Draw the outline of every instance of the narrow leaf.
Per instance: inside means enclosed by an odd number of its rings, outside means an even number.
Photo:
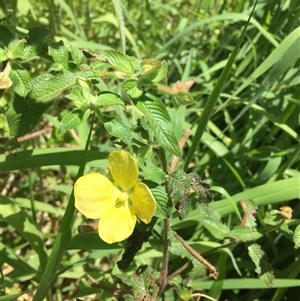
[[[109,64],[114,68],[124,73],[129,75],[133,75],[134,71],[134,69],[130,59],[125,55],[121,53],[114,50],[104,50],[99,57],[101,59]]]
[[[170,117],[164,105],[159,99],[154,96],[147,93],[142,95],[138,100],[133,100],[138,109],[144,114],[148,121],[150,126],[153,131],[155,137],[160,145],[165,149],[177,156],[181,156],[181,151],[178,145],[172,124],[171,125]]]
[[[77,109],[76,109],[71,112],[65,115],[61,121],[60,124],[58,131],[59,134],[63,133],[76,127],[86,121],[89,116],[90,112],[90,110],[86,110],[84,111]]]
[[[108,132],[111,136],[116,137],[122,140],[125,144],[130,145],[131,145],[131,130],[118,118],[114,118],[104,123],[104,126]]]

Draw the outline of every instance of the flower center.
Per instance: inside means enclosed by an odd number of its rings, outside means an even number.
[[[126,192],[120,192],[120,193],[117,198],[117,202],[116,203],[117,207],[125,206],[128,202],[129,196]]]

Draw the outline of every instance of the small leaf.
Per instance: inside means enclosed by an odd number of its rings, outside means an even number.
[[[14,94],[11,101],[9,102],[9,106],[7,112],[7,118],[10,130],[11,135],[18,137],[22,136],[30,132],[35,127],[43,113],[51,106],[53,102],[41,103],[37,103],[29,99],[26,99],[16,94]]]
[[[293,241],[295,245],[295,247],[297,250],[300,246],[300,225],[299,225],[295,228],[293,236]]]
[[[172,95],[172,96],[176,105],[189,105],[194,104],[196,103],[193,97],[190,93],[186,92],[180,92],[173,94]]]
[[[124,73],[128,75],[132,76],[134,72],[134,69],[130,59],[128,57],[121,53],[114,50],[104,50],[99,57],[100,59],[109,64],[115,69]]]
[[[140,173],[140,174],[144,179],[149,180],[158,184],[162,184],[165,178],[165,174],[160,167],[152,165],[153,164],[146,163],[142,169],[142,170]]]
[[[99,106],[116,105],[123,105],[123,102],[120,96],[117,94],[110,92],[106,91],[104,92],[100,92],[98,96],[95,96],[95,102],[92,104],[97,107]]]
[[[138,87],[138,81],[134,79],[130,79],[122,83],[122,86],[125,91],[129,96],[133,98],[137,98],[141,96],[143,92],[143,90]]]
[[[177,210],[178,211],[180,220],[182,220],[187,217],[191,207],[191,201],[189,200],[190,186],[191,188],[190,178],[183,170],[179,170],[174,172],[166,179],[166,189],[170,198],[173,202],[174,203]]]
[[[127,145],[131,145],[131,132],[129,128],[118,118],[114,118],[109,121],[105,122],[104,125],[105,129],[107,130],[110,135],[116,137],[120,139]]]
[[[68,57],[68,50],[61,40],[60,42],[55,43],[51,43],[49,46],[49,51],[55,63],[59,64],[63,64],[67,63]]]
[[[86,58],[81,50],[77,48],[75,48],[71,46],[70,45],[70,50],[73,61],[78,65],[80,65],[86,62]]]
[[[20,40],[14,39],[9,44],[6,50],[6,54],[7,56],[10,60],[14,60],[18,58],[23,58],[24,46],[24,40]]]
[[[164,105],[159,99],[154,96],[147,93],[142,95],[139,99],[133,99],[134,102],[138,109],[144,114],[147,119],[156,139],[161,146],[173,154],[177,156],[181,156],[181,151],[179,147],[169,115]]]
[[[15,93],[16,93],[21,96],[24,97],[27,95],[30,90],[30,84],[29,86],[30,79],[30,75],[28,71],[22,68],[24,67],[21,66],[16,64],[12,64],[12,69],[10,73],[10,77],[13,83]]]
[[[223,239],[226,237],[230,236],[230,229],[219,220],[221,220],[221,216],[213,209],[205,204],[200,204],[198,208],[199,208],[200,215],[199,217],[199,221],[213,236],[219,239]]]
[[[284,219],[283,218],[281,215],[279,210],[273,209],[275,210],[267,211],[265,216],[263,220],[264,223],[268,225],[278,225],[282,223]]]
[[[86,110],[84,111],[77,109],[76,109],[71,112],[65,115],[61,121],[60,124],[58,131],[59,134],[63,133],[76,127],[86,121],[89,116],[90,112],[90,110]]]
[[[151,191],[156,201],[156,211],[154,215],[157,217],[163,218],[167,218],[170,217],[172,211],[173,205],[173,204],[169,198],[165,190],[162,186],[158,186],[156,187],[151,189]]]
[[[257,268],[255,270],[258,275],[259,273],[259,277],[267,286],[272,286],[273,281],[275,278],[273,273],[272,268],[268,261],[266,254],[261,248],[260,245],[259,245],[255,243],[251,243],[253,244],[248,244],[248,251],[249,255]]]
[[[230,233],[233,238],[236,239],[240,240],[244,242],[257,240],[258,239],[262,237],[262,234],[259,232],[254,228],[238,225],[233,228]]]
[[[69,88],[75,84],[75,79],[76,81],[75,75],[71,73],[67,73],[69,74],[60,74],[53,77],[47,80],[40,81],[39,82],[37,78],[35,83],[31,83],[32,88],[28,95],[30,98],[34,99],[38,102],[46,102],[51,100],[59,96],[62,92],[68,88]]]
[[[161,68],[161,62],[157,60],[150,59],[146,59],[141,62],[142,74],[141,78],[140,76],[140,81],[144,82],[148,83],[147,82],[151,83],[158,75],[159,72]]]
[[[163,61],[162,60],[160,69],[157,75],[153,80],[154,83],[158,83],[164,79],[166,78],[168,69],[168,66],[166,61]]]
[[[203,202],[212,201],[213,199],[213,194],[210,193],[209,190],[211,186],[200,178],[200,177],[196,172],[192,172],[188,174],[188,175],[190,179],[191,187],[195,192],[201,202],[205,201]]]
[[[0,72],[0,90],[3,90],[7,89],[12,86],[13,83],[8,75],[4,72]]]
[[[254,216],[255,213],[256,215],[257,206],[254,201],[250,199],[251,200],[240,200],[240,204],[243,210],[244,214],[243,218],[242,225],[246,227],[251,227],[255,228],[257,225],[256,220]]]

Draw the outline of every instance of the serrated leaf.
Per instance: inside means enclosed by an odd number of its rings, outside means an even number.
[[[237,239],[243,241],[243,242],[252,241],[259,239],[262,235],[261,233],[257,231],[257,229],[249,227],[238,225],[239,226],[235,226],[231,231],[231,237],[234,237],[232,238]]]
[[[226,237],[230,236],[230,229],[219,220],[221,220],[221,216],[215,210],[208,206],[204,204],[200,204],[198,208],[199,208],[200,215],[199,222],[200,223],[215,237],[219,239],[223,239]]]
[[[140,174],[144,179],[149,180],[158,184],[160,184],[164,181],[165,177],[165,174],[160,167],[152,165],[153,164],[146,163],[143,168],[141,173]]]
[[[279,210],[274,209],[274,210],[267,211],[263,220],[264,223],[268,225],[278,225],[282,223],[283,219],[283,217],[281,215]]]
[[[244,214],[243,220],[242,222],[243,226],[247,227],[251,227],[255,228],[257,224],[255,219],[254,214],[256,214],[257,206],[254,201],[250,199],[251,200],[240,200],[240,204],[243,210]]]
[[[162,218],[166,218],[170,217],[172,211],[173,205],[173,204],[169,198],[165,190],[162,186],[158,186],[156,187],[151,189],[151,191],[156,201],[156,210],[154,216]]]
[[[50,30],[45,27],[44,27],[38,26],[40,27],[35,27],[30,29],[28,33],[27,44],[25,44],[23,55],[23,60],[27,60],[31,59],[39,54],[40,51],[46,38],[50,36],[52,33]]]
[[[105,91],[106,92],[101,92],[95,97],[95,101],[93,104],[93,105],[98,107],[98,106],[117,105],[123,105],[123,102],[120,96],[117,94],[111,92]]]
[[[170,198],[173,202],[174,203],[177,210],[178,211],[180,220],[182,220],[187,217],[191,207],[191,201],[189,200],[190,186],[191,188],[190,178],[183,170],[180,170],[173,172],[170,176],[166,178],[166,189]]]
[[[18,137],[22,136],[30,132],[35,127],[43,113],[51,106],[53,102],[41,103],[37,103],[32,100],[24,98],[14,93],[12,100],[10,101],[8,109],[6,113],[11,135]]]
[[[130,145],[131,145],[131,132],[130,130],[121,120],[117,118],[114,118],[109,121],[105,122],[104,121],[104,126],[108,132],[111,136],[116,137],[122,140],[125,144]]]
[[[169,115],[164,105],[159,99],[154,96],[147,93],[148,94],[144,94],[139,98],[133,100],[138,109],[144,114],[147,119],[156,139],[161,146],[173,154],[177,156],[181,156],[181,151],[179,147]]]
[[[83,63],[87,60],[82,51],[83,50],[81,50],[77,48],[75,48],[71,46],[70,48],[71,56],[74,62],[78,65],[84,64]]]
[[[58,131],[59,134],[63,133],[76,127],[86,121],[89,116],[90,112],[90,110],[87,110],[83,111],[79,109],[76,109],[71,112],[65,115],[61,121],[60,124]]]
[[[49,51],[55,63],[59,64],[63,64],[67,63],[68,57],[68,50],[61,40],[60,42],[55,43],[51,43],[49,46]]]
[[[293,241],[295,245],[295,247],[297,250],[300,246],[300,225],[299,225],[295,228],[293,236]]]
[[[12,64],[12,69],[10,73],[10,77],[13,82],[15,94],[16,93],[21,96],[24,97],[27,95],[30,90],[30,84],[29,86],[30,79],[30,75],[28,71],[24,69],[20,65],[14,64],[13,66]]]
[[[51,100],[59,96],[62,92],[68,88],[69,88],[75,84],[76,78],[74,74],[70,73],[66,74],[60,74],[53,77],[47,80],[40,81],[35,84],[33,84],[32,88],[29,93],[28,96],[29,97],[36,100],[38,102],[46,102]]]
[[[140,80],[147,83],[147,82],[151,83],[157,76],[160,70],[161,66],[161,62],[157,60],[150,59],[146,59],[141,62],[142,75],[140,78]]]
[[[268,261],[266,254],[261,248],[259,244],[254,243],[252,244],[248,244],[248,252],[250,257],[254,263],[256,267],[255,271],[259,276],[259,277],[266,285],[271,286],[272,286],[273,281],[275,278],[273,273],[272,268]]]
[[[193,189],[201,202],[204,201],[204,202],[213,200],[213,194],[210,193],[209,190],[211,186],[200,178],[200,177],[196,172],[192,172],[188,174],[188,175],[190,179],[191,188]]]
[[[134,72],[134,69],[130,59],[128,57],[121,53],[117,51],[113,50],[104,50],[99,57],[101,59],[105,62],[111,65],[113,68],[126,74],[132,76]]]
[[[122,83],[122,86],[124,90],[127,94],[133,98],[137,98],[141,96],[143,92],[143,90],[138,87],[138,81],[134,79],[130,79]]]
[[[18,58],[22,58],[23,57],[24,47],[24,40],[20,40],[14,39],[9,44],[6,50],[6,54],[7,56],[10,60],[14,60]]]

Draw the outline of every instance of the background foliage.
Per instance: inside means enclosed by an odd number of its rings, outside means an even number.
[[[83,216],[73,212],[72,186],[77,176],[90,170],[104,171],[107,164],[107,155],[118,146],[126,146],[138,155],[143,178],[151,184],[163,182],[164,170],[155,168],[162,165],[156,151],[162,148],[169,165],[185,129],[191,129],[192,133],[183,148],[182,158],[177,165],[179,170],[197,174],[210,185],[214,198],[209,211],[202,205],[198,209],[195,192],[191,194],[191,210],[183,221],[174,209],[170,222],[173,231],[167,239],[172,242],[169,251],[169,282],[158,298],[165,300],[196,300],[203,294],[200,300],[292,300],[299,290],[299,211],[300,183],[299,104],[300,92],[299,60],[300,50],[299,1],[259,1],[256,7],[227,80],[220,80],[230,54],[234,52],[255,1],[123,1],[126,43],[126,54],[135,59],[130,62],[107,50],[123,50],[118,18],[113,1],[79,1],[55,0],[39,1],[0,1],[4,13],[0,30],[2,71],[1,76],[1,230],[2,300],[115,300],[140,300],[153,294],[153,283],[161,275],[164,251],[158,237],[151,236],[125,271],[121,273],[116,263],[121,258],[125,244],[105,245],[95,233],[78,234],[77,227],[87,223]],[[182,245],[177,234],[219,270],[218,280],[210,279],[205,271]],[[193,80],[194,84],[186,94],[171,90],[177,81]],[[91,111],[96,111],[97,117],[92,133],[89,150],[85,150],[92,120]],[[162,101],[160,109],[151,111],[145,104],[154,97]],[[183,185],[181,172],[172,175],[169,185]],[[293,209],[293,220],[285,219],[283,205]],[[159,219],[154,228],[156,233],[163,235],[164,222]],[[160,130],[152,125],[158,120],[175,136],[165,135],[164,126]],[[153,73],[138,69],[136,61],[154,69]],[[81,75],[80,91],[72,90]],[[94,101],[93,107],[83,103],[82,99]],[[51,76],[53,88],[44,84]],[[253,231],[244,232],[244,221]],[[212,115],[204,110],[212,104]],[[171,189],[169,196],[177,198],[176,192]],[[149,92],[144,99],[139,90]],[[88,165],[83,171],[84,156]],[[243,211],[239,200],[245,200]],[[49,292],[46,283],[53,283]],[[160,79],[157,69],[164,74]],[[216,89],[221,82],[220,94]]]

